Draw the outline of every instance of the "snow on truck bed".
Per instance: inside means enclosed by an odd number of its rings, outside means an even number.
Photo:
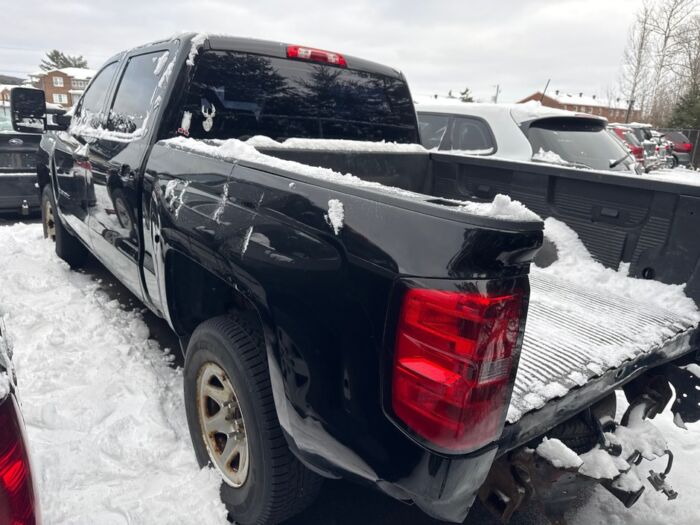
[[[531,295],[524,340],[512,398],[507,417],[509,423],[515,422],[528,412],[542,407],[547,401],[563,396],[572,389],[626,362],[659,349],[673,338],[697,326],[700,315],[693,301],[685,296],[682,286],[665,284],[654,281],[630,278],[625,275],[626,265],[619,272],[605,267],[593,260],[575,233],[563,223],[551,218],[545,221],[545,236],[557,246],[558,260],[545,269],[533,267],[530,275]]]

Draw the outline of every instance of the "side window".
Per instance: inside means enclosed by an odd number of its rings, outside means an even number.
[[[104,100],[112,80],[116,72],[118,64],[117,62],[113,62],[102,69],[96,76],[83,96],[81,100],[79,112],[80,116],[86,116],[100,112],[104,104]]]
[[[111,109],[108,124],[108,130],[126,133],[133,133],[144,125],[151,107],[154,93],[158,85],[159,77],[155,72],[157,60],[163,55],[163,51],[159,51],[136,56],[130,58],[119,84],[113,105]]]
[[[482,120],[474,118],[464,117],[455,117],[451,137],[451,148],[454,150],[473,151],[478,150],[484,154],[493,153],[495,150],[495,141],[488,125]]]
[[[431,149],[439,147],[448,125],[449,120],[449,116],[443,115],[437,115],[419,114],[418,118],[419,122],[419,132],[422,145],[427,149]]]

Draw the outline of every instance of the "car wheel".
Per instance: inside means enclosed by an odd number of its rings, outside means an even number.
[[[213,466],[222,477],[221,496],[233,520],[242,525],[265,525],[279,523],[304,509],[314,501],[321,487],[322,478],[305,468],[288,448],[277,418],[272,392],[263,337],[253,323],[241,316],[222,316],[204,322],[195,330],[188,344],[184,370],[185,401],[189,428],[199,466]]]
[[[75,269],[84,266],[88,255],[88,252],[84,245],[67,230],[63,225],[56,211],[56,207],[51,186],[47,184],[43,189],[41,203],[42,222],[44,237],[49,239],[55,243],[55,250],[57,255]]]
[[[677,157],[676,156],[672,156],[671,159],[671,163],[670,167],[673,168],[674,168],[678,167],[679,163],[679,161]]]

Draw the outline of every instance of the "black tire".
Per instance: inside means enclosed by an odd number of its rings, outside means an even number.
[[[49,238],[55,242],[55,250],[57,255],[66,262],[68,263],[71,268],[76,269],[83,267],[88,257],[88,251],[83,244],[68,231],[62,223],[58,214],[51,186],[47,184],[43,189],[41,204],[42,224],[45,238]]]
[[[232,520],[243,525],[271,525],[279,523],[302,511],[315,500],[321,488],[322,478],[304,467],[290,451],[280,428],[273,400],[264,341],[256,325],[243,316],[221,316],[202,323],[194,332],[188,345],[184,369],[184,390],[188,424],[197,459],[201,467],[213,464],[202,434],[198,410],[197,380],[203,367],[211,362],[223,369],[232,384],[243,416],[249,451],[249,471],[243,484],[238,489],[222,481],[221,498],[226,505]]]

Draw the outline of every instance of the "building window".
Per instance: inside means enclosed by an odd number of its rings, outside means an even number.
[[[62,94],[54,93],[53,96],[53,102],[59,104],[67,104],[68,102],[68,98],[66,94]]]
[[[51,78],[53,78],[53,86],[56,87],[62,87],[64,86],[63,77],[55,76]]]
[[[72,80],[72,87],[77,89],[81,89],[86,87],[87,83],[87,81],[81,80]]]

